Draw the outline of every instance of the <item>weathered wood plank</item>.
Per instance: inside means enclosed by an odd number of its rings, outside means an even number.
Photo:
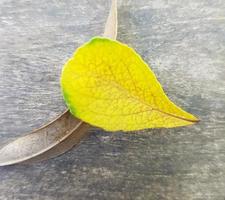
[[[225,2],[217,0],[212,1],[206,0],[173,1],[161,0],[137,0],[131,1],[119,1],[119,30],[118,39],[135,48],[151,66],[171,99],[188,111],[199,116],[202,121],[196,126],[172,129],[148,130],[130,135],[117,132],[111,141],[111,133],[96,131],[95,135],[86,140],[77,148],[58,158],[31,166],[15,166],[0,168],[0,199],[50,199],[124,199],[185,199],[204,199],[221,200],[225,198],[225,113],[225,36]],[[39,126],[62,112],[65,108],[60,92],[59,83],[59,78],[62,65],[79,45],[86,41],[91,37],[102,33],[110,2],[101,0],[95,1],[58,1],[54,0],[26,1],[5,0],[0,2],[0,145],[7,143],[18,136]]]

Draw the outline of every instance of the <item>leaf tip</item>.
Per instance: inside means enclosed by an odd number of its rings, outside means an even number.
[[[190,120],[194,123],[197,123],[201,121],[199,118],[193,115],[192,114],[193,118]]]

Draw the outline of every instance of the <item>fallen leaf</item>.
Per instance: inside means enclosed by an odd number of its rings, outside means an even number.
[[[72,114],[82,120],[95,126],[111,131],[116,131],[120,130],[127,131],[139,130],[149,128],[174,127],[190,125],[198,121],[198,119],[180,108],[173,103],[169,99],[165,94],[160,84],[153,73],[150,68],[134,50],[126,45],[117,41],[106,38],[95,37],[78,49],[70,60],[64,66],[61,77],[61,85],[65,101]]]
[[[87,135],[87,130],[89,129],[89,125],[79,120],[74,118],[69,112],[65,112],[64,114],[49,124],[39,129],[32,133],[25,136],[21,137],[7,145],[0,150],[0,166],[11,165],[16,163],[36,161],[45,159],[46,155],[50,158],[55,155],[55,150],[58,155],[64,152],[65,144],[65,139],[71,139],[69,146],[71,149],[71,145],[76,144],[84,137]],[[72,140],[74,144],[71,144]]]

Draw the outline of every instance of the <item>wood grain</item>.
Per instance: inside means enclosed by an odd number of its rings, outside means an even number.
[[[145,199],[156,200],[166,199],[171,200],[178,199],[187,200],[191,199],[200,200],[223,200],[225,196],[225,113],[225,56],[225,2],[218,0],[213,1],[205,0],[174,1],[160,0],[130,0],[118,1],[119,32],[118,40],[125,42],[136,49],[151,66],[170,98],[184,109],[200,117],[201,121],[198,125],[183,128],[148,130],[131,134],[115,133],[111,139],[112,134],[99,130],[95,131],[95,135],[86,140],[77,148],[58,158],[30,166],[15,166],[0,168],[0,199],[8,200],[15,199],[67,200],[80,199]],[[69,58],[77,47],[94,35],[101,35],[111,2],[101,0],[93,1],[60,1],[52,0],[28,1],[2,0],[0,4],[0,136],[0,146],[52,119],[65,109],[59,86],[59,77],[63,63]]]

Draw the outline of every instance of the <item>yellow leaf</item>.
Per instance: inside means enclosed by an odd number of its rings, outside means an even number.
[[[126,45],[116,41],[104,38],[96,37],[79,48],[74,55],[65,65],[62,72],[61,81],[61,85],[65,101],[72,114],[86,122],[110,131],[122,130],[127,131],[145,129],[147,128],[174,127],[190,125],[198,121],[198,119],[180,108],[168,99],[163,90],[160,84],[153,73],[148,66],[134,50]]]

